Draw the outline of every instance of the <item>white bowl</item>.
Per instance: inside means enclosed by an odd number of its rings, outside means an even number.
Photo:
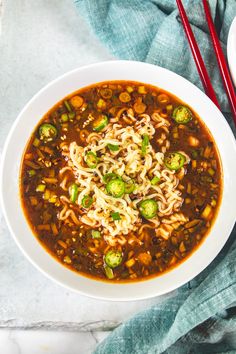
[[[2,158],[1,181],[1,196],[3,209],[8,226],[17,244],[28,259],[42,272],[47,276],[58,283],[79,293],[100,299],[115,300],[135,300],[149,298],[169,292],[189,281],[202,271],[216,256],[225,244],[233,227],[235,215],[236,185],[234,181],[236,174],[236,144],[232,133],[223,115],[206,95],[192,84],[180,76],[163,68],[141,62],[123,61],[111,61],[83,67],[67,73],[49,84],[33,97],[18,116],[11,130],[6,142]],[[42,247],[33,234],[22,211],[19,195],[19,170],[22,154],[29,138],[36,125],[43,115],[56,103],[68,94],[88,85],[107,80],[132,80],[155,85],[172,93],[192,107],[199,115],[209,128],[217,144],[221,157],[223,169],[223,196],[218,216],[210,233],[200,247],[185,261],[174,269],[160,276],[145,281],[119,284],[110,283],[91,279],[78,274],[68,269],[58,262]]]

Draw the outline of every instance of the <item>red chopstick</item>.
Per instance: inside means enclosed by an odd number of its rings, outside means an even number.
[[[234,121],[236,125],[236,96],[233,84],[230,75],[224,55],[223,51],[220,44],[216,31],[212,18],[208,2],[207,0],[202,0],[206,17],[213,45],[218,63],[219,68],[228,98],[230,103]]]
[[[204,89],[206,93],[209,97],[215,104],[219,109],[220,107],[215,92],[210,81],[209,75],[208,74],[204,63],[198,46],[191,28],[185,11],[181,0],[176,0],[176,2],[178,6],[180,15],[187,38],[197,67],[198,72],[200,76]]]

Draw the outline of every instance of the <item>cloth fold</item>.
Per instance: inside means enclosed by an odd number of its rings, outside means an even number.
[[[176,295],[166,301],[138,314],[113,331],[111,335],[97,347],[95,354],[142,354],[165,353],[171,354],[204,353],[236,353],[236,240],[236,227],[227,244],[213,263],[197,277],[187,284],[178,289]],[[167,68],[185,77],[202,89],[202,85],[180,21],[175,0],[74,0],[81,14],[86,18],[92,30],[117,58],[124,59],[145,61]],[[185,0],[183,2],[203,57],[222,109],[232,129],[234,129],[229,107],[220,77],[206,22],[201,0]],[[209,0],[211,11],[224,52],[225,51],[230,24],[236,15],[236,0]]]

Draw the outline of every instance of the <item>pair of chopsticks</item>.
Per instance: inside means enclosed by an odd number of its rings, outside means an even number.
[[[227,65],[216,31],[211,15],[209,5],[207,0],[202,0],[204,8],[204,10],[208,25],[213,45],[221,75],[231,108],[235,125],[236,125],[236,95]],[[215,93],[208,74],[203,60],[198,46],[191,28],[185,11],[181,0],[176,0],[179,9],[179,13],[181,18],[186,35],[198,70],[205,92],[220,110],[220,106]]]

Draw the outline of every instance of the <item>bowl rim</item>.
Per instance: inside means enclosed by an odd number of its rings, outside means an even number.
[[[128,301],[148,299],[157,296],[165,294],[176,289],[191,280],[210,264],[224,246],[234,226],[234,222],[231,214],[231,220],[225,227],[225,236],[219,241],[214,253],[202,262],[198,270],[186,272],[185,276],[173,283],[167,286],[168,289],[158,289],[154,291],[139,295],[129,295],[129,290],[133,287],[139,288],[141,286],[150,283],[154,284],[159,282],[157,280],[171,273],[176,273],[188,259],[191,260],[201,249],[203,245],[209,237],[218,220],[224,196],[224,189],[223,192],[220,209],[217,217],[211,229],[210,233],[196,251],[192,253],[190,257],[179,265],[163,275],[144,280],[137,282],[123,283],[115,284],[115,287],[120,288],[121,292],[128,291],[118,296],[113,294],[106,295],[106,291],[113,283],[109,283],[80,275],[66,268],[53,258],[49,253],[45,251],[41,244],[37,241],[35,236],[33,236],[40,248],[56,263],[69,272],[75,274],[79,278],[83,278],[94,284],[104,284],[104,295],[98,294],[94,290],[81,289],[70,284],[70,281],[64,280],[54,274],[49,270],[45,268],[44,264],[39,264],[32,255],[32,253],[28,252],[24,243],[18,236],[15,226],[13,227],[10,217],[12,212],[7,205],[6,196],[4,185],[6,160],[9,149],[13,143],[12,138],[18,127],[26,114],[39,98],[46,92],[60,84],[71,76],[92,70],[103,69],[110,67],[114,69],[134,66],[138,68],[152,71],[161,72],[168,77],[172,77],[187,87],[196,92],[197,96],[208,105],[211,110],[218,116],[221,127],[224,127],[224,131],[227,136],[227,143],[232,147],[232,152],[236,157],[236,143],[232,132],[223,115],[209,98],[199,89],[193,84],[181,76],[167,69],[151,64],[136,61],[116,60],[106,61],[80,67],[65,73],[49,83],[36,93],[23,108],[17,117],[12,126],[5,142],[2,154],[0,176],[0,200],[7,225],[16,243],[26,257],[38,270],[57,283],[80,294],[94,298],[103,300],[120,301]],[[236,173],[236,162],[232,166],[228,166],[231,171]],[[223,184],[225,187],[225,171],[223,171]],[[232,195],[236,196],[236,188],[234,188]],[[201,118],[207,127],[209,125]],[[82,87],[89,86],[89,84],[80,86]],[[142,82],[137,77],[137,82]],[[72,93],[68,92],[64,97]],[[24,218],[25,218],[23,210],[21,209]],[[39,120],[36,120],[35,127]],[[28,143],[25,140],[24,146]],[[222,167],[224,170],[224,165],[222,162]],[[176,93],[170,92],[176,96]],[[186,104],[189,101],[185,100]],[[95,83],[100,81],[93,81]],[[168,91],[165,87],[164,90]],[[199,112],[194,108],[195,111]]]

